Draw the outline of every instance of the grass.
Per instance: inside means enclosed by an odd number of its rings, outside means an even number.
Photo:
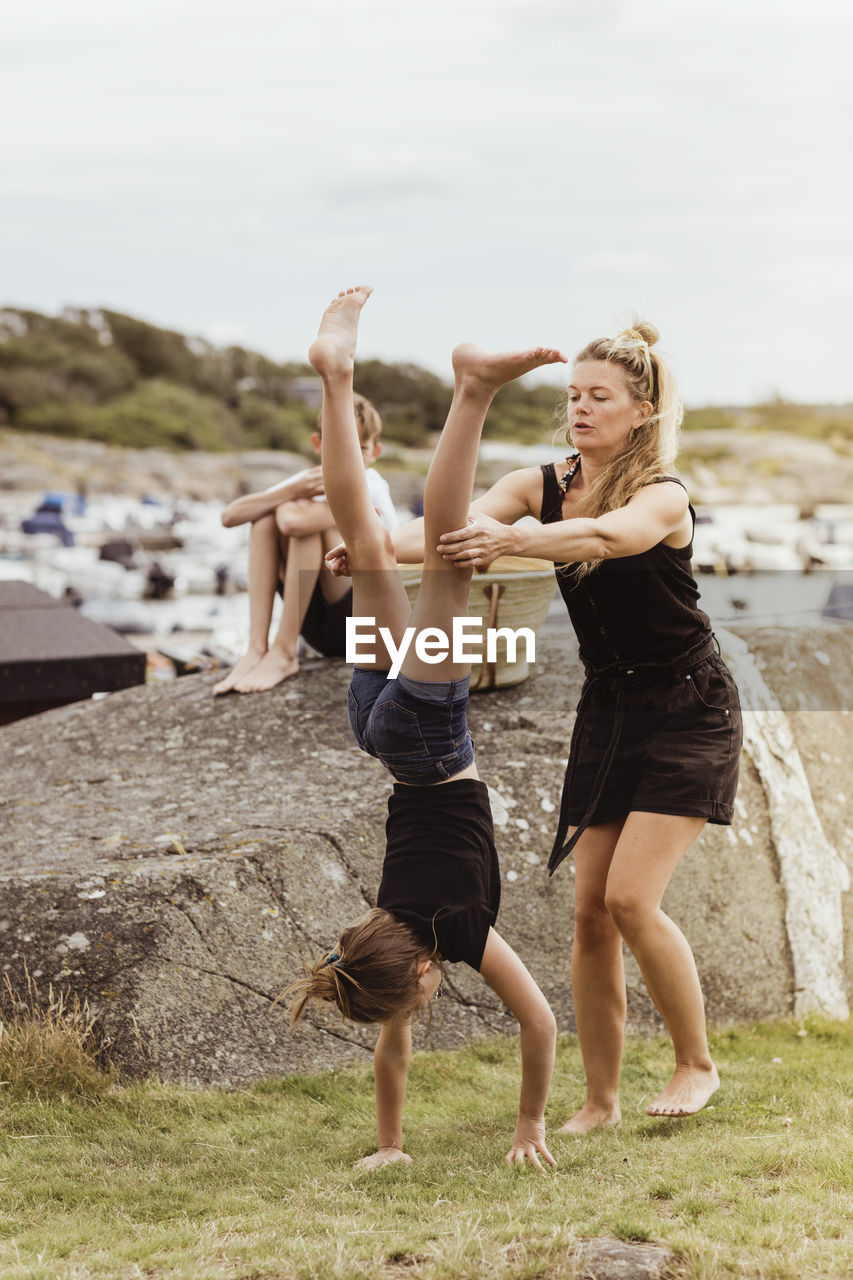
[[[502,1160],[512,1131],[518,1080],[518,1041],[483,1041],[463,1051],[417,1055],[412,1066],[406,1119],[407,1147],[415,1162],[364,1175],[352,1167],[374,1140],[372,1074],[365,1068],[271,1081],[240,1092],[200,1091],[154,1082],[122,1084],[98,1068],[87,1011],[70,1011],[62,1071],[46,1070],[52,1052],[34,1052],[40,1024],[34,1009],[17,1017],[30,1025],[30,1070],[22,1059],[10,1074],[15,1020],[0,1040],[0,1223],[0,1277],[33,1280],[87,1280],[91,1277],[212,1280],[345,1280],[410,1277],[414,1280],[523,1280],[572,1273],[564,1261],[579,1238],[605,1236],[666,1243],[679,1257],[678,1275],[692,1279],[807,1280],[849,1276],[853,1270],[853,1088],[850,1071],[853,1025],[812,1020],[721,1031],[712,1038],[724,1085],[710,1108],[686,1121],[651,1120],[642,1109],[668,1075],[671,1055],[666,1041],[630,1040],[623,1075],[624,1126],[580,1140],[551,1137],[558,1170],[509,1169]],[[563,1036],[549,1109],[552,1130],[569,1115],[581,1096],[582,1071],[575,1039]],[[56,1036],[57,1003],[44,1029]]]

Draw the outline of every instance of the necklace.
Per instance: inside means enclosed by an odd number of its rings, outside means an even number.
[[[581,463],[581,457],[579,453],[571,458],[566,472],[558,482],[558,488],[561,494],[565,496],[571,481],[580,469]]]

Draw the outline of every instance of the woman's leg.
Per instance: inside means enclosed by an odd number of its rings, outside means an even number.
[[[663,1018],[673,1041],[676,1065],[672,1080],[646,1110],[651,1115],[682,1116],[700,1111],[720,1085],[708,1048],[703,997],[693,955],[684,935],[661,908],[662,898],[676,865],[701,832],[706,819],[633,812],[627,817],[610,864],[605,900],[609,914],[637,960],[650,995]]]
[[[349,555],[353,586],[353,616],[374,618],[375,644],[360,642],[360,651],[367,656],[359,662],[369,666],[371,653],[377,670],[389,670],[393,661],[377,629],[386,626],[397,646],[410,619],[410,607],[397,567],[390,538],[370,501],[353,404],[353,373],[360,311],[372,291],[365,286],[342,292],[324,312],[318,334],[309,351],[309,361],[323,381],[322,436],[322,464],[326,498]]]
[[[437,628],[452,641],[453,617],[466,616],[471,571],[446,563],[436,550],[440,534],[466,526],[470,505],[481,433],[488,407],[500,387],[537,367],[566,359],[558,350],[541,347],[522,352],[492,354],[473,344],[462,344],[453,350],[454,394],[449,413],[429,469],[424,494],[424,570],[420,589],[412,614],[412,624],[418,629]],[[452,652],[441,663],[426,663],[419,658],[412,643],[402,664],[402,674],[413,679],[434,682],[461,678],[470,673],[470,662],[453,663]]]
[[[582,1134],[597,1128],[615,1126],[621,1119],[618,1091],[624,1040],[626,998],[621,935],[605,907],[605,892],[611,863],[623,826],[623,821],[590,826],[580,838],[574,851],[575,927],[572,954],[572,986],[575,1014],[587,1085],[585,1105],[560,1129],[561,1133]]]

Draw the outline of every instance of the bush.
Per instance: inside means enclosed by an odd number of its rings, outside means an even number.
[[[186,449],[220,450],[239,447],[242,443],[238,426],[232,414],[213,398],[164,380],[154,379],[139,384],[131,391],[108,404],[94,409],[89,420],[91,436],[116,445]]]
[[[241,398],[237,414],[246,447],[260,449],[278,449],[301,453],[306,449],[312,432],[317,429],[317,415],[314,410],[303,404],[280,407],[259,396],[250,394]]]
[[[0,985],[0,1080],[7,1096],[44,1096],[99,1097],[115,1082],[115,1072],[105,1061],[98,1039],[96,1021],[87,1003],[48,986],[46,998],[42,996],[35,981],[25,967],[22,991],[15,990],[7,973]]]
[[[691,409],[686,411],[683,425],[685,430],[733,429],[739,425],[738,417],[735,413],[728,409],[716,407],[707,407],[698,409]]]

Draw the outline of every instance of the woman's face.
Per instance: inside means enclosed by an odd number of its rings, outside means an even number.
[[[649,402],[637,402],[631,395],[619,366],[605,361],[590,360],[580,362],[575,365],[568,389],[568,423],[571,442],[583,454],[586,450],[605,457],[617,454],[623,450],[629,441],[632,427],[641,425],[652,411]]]

